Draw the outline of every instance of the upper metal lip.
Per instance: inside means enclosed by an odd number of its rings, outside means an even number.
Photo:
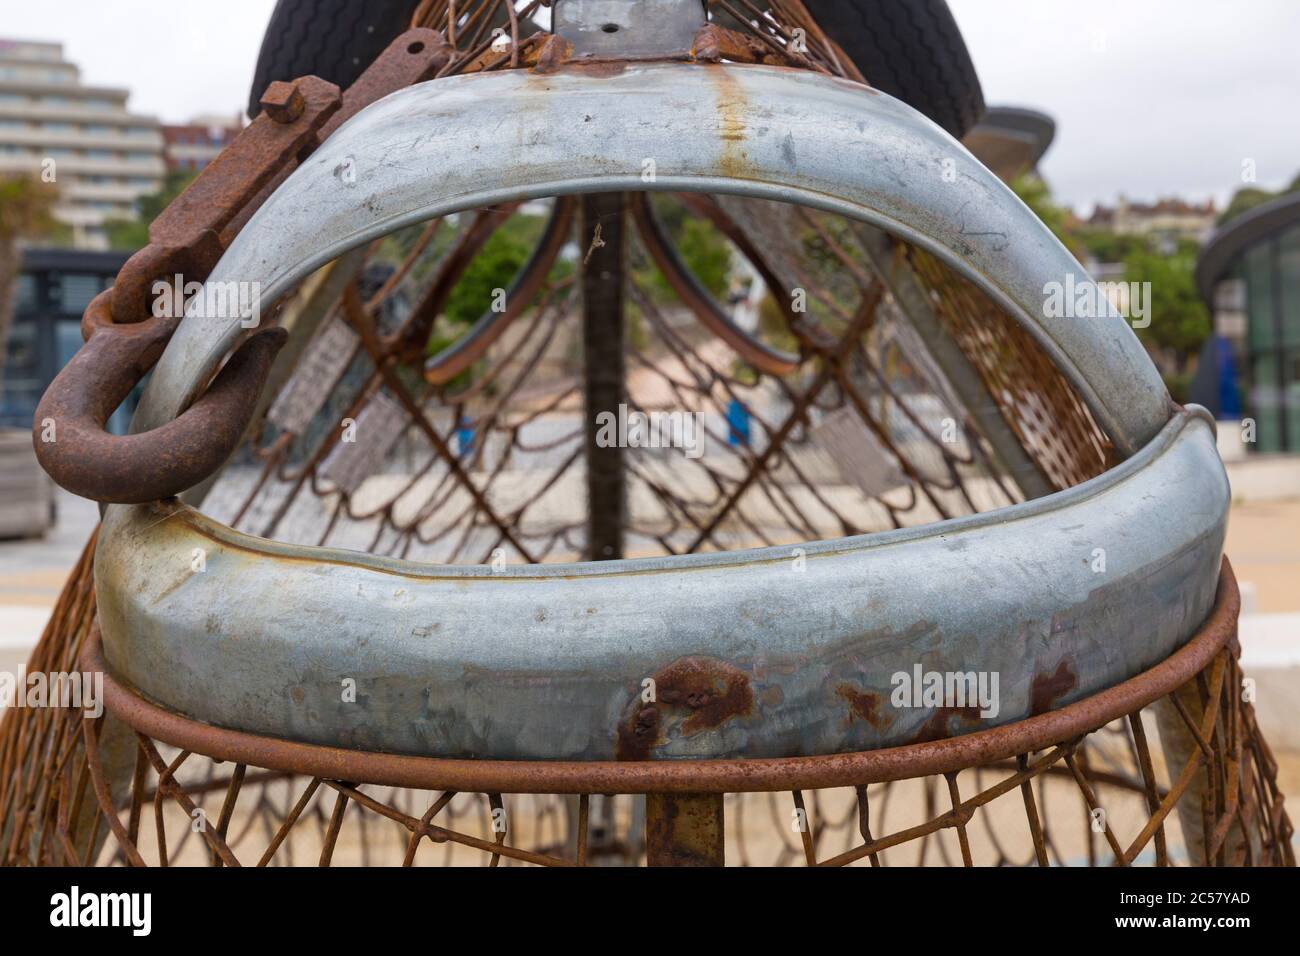
[[[451,77],[415,85],[376,102],[346,122],[259,209],[210,277],[210,282],[258,282],[263,313],[312,271],[369,240],[429,218],[502,202],[608,190],[710,192],[798,203],[869,222],[931,252],[969,279],[1024,326],[1069,379],[1121,455],[1130,455],[1149,441],[1170,417],[1169,393],[1136,337],[1120,315],[1054,319],[1044,315],[1045,282],[1092,281],[1044,224],[964,147],[924,116],[885,94],[866,94],[860,85],[803,71],[765,66],[646,63],[606,77],[575,70],[539,75],[520,70]],[[159,426],[186,408],[246,329],[230,319],[192,316],[182,325],[155,369],[135,418],[137,431]],[[654,181],[644,179],[645,159],[655,160]],[[343,163],[353,172],[346,183],[335,172]]]

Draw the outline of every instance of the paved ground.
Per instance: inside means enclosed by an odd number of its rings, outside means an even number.
[[[1300,500],[1282,501],[1242,503],[1234,504],[1230,511],[1226,550],[1240,581],[1248,585],[1245,596],[1248,612],[1277,613],[1300,613]]]
[[[81,554],[87,539],[98,520],[97,504],[58,490],[58,524],[45,538],[19,541],[0,541],[0,670],[12,672],[25,662],[27,653],[36,641],[71,569]]]

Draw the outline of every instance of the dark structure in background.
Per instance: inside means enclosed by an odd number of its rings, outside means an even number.
[[[130,254],[126,252],[97,252],[67,249],[25,249],[8,343],[2,394],[0,398],[0,426],[30,429],[38,401],[51,381],[81,345],[80,323],[83,311],[93,297],[111,285],[115,276]],[[110,428],[117,433],[125,432],[134,396],[110,419]]]
[[[1050,116],[1038,111],[1021,107],[991,106],[985,112],[982,118],[963,138],[963,142],[971,152],[1002,179],[1009,182],[1022,174],[1033,171],[1050,146],[1055,136],[1055,122]]]
[[[1300,452],[1300,195],[1287,194],[1247,212],[1219,229],[1202,250],[1196,272],[1197,285],[1214,316],[1214,335],[1205,343],[1191,399],[1210,408],[1220,418],[1251,417],[1257,422],[1255,452]]]

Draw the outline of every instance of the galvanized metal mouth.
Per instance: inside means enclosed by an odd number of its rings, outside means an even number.
[[[997,334],[1037,358],[1021,366],[1022,377],[1063,375],[1123,462],[1081,485],[992,512],[891,532],[764,549],[552,566],[432,566],[245,536],[180,505],[109,507],[95,564],[104,653],[115,674],[153,701],[213,725],[323,746],[449,758],[584,761],[794,757],[874,750],[998,727],[1081,699],[1139,673],[1184,644],[1213,604],[1229,492],[1204,413],[1175,409],[1145,352],[1119,314],[1057,315],[1042,307],[1046,283],[1069,281],[1079,266],[1030,211],[946,134],[903,105],[855,85],[787,69],[659,64],[603,72],[494,73],[435,81],[387,97],[346,122],[254,215],[208,281],[257,283],[265,311],[319,267],[340,260],[345,318],[358,331],[343,345],[371,356],[375,373],[345,422],[376,431],[410,420],[431,442],[454,487],[526,561],[537,560],[506,502],[470,480],[447,435],[403,386],[358,285],[346,279],[365,245],[395,230],[473,209],[482,224],[537,198],[659,192],[795,204],[862,224],[881,275],[846,322],[843,341],[856,345],[886,292],[899,304],[937,296],[939,262],[962,278],[952,296],[983,296],[1007,321]],[[148,430],[172,419],[199,393],[243,330],[228,318],[189,313],[154,371],[134,427]],[[969,679],[970,696],[934,701],[898,689],[937,674]],[[600,203],[582,201],[584,255],[600,255]],[[851,393],[846,360],[812,342],[810,354]],[[1044,391],[993,378],[984,385],[1042,403]],[[902,257],[919,278],[908,288],[890,263]],[[316,486],[315,464],[292,480]],[[858,396],[858,415],[872,422],[873,409]]]
[[[747,567],[763,564],[787,565],[794,556],[790,546],[757,547],[730,551],[592,561],[505,565],[497,569],[485,564],[431,564],[348,549],[302,546],[240,532],[173,498],[142,507],[128,521],[191,527],[195,534],[237,551],[322,564],[352,565],[414,578],[444,579],[477,578],[499,581],[541,578],[570,579],[710,568]],[[1051,495],[989,511],[952,518],[937,523],[799,543],[800,557],[811,558],[887,548],[929,538],[947,538],[990,530],[1017,521],[1048,515],[1089,503],[1104,493],[1118,491],[1129,479],[1149,475],[1149,470],[1161,461],[1187,429],[1208,430],[1212,440],[1216,426],[1213,416],[1202,406],[1188,405],[1139,453],[1098,476]],[[1210,467],[1202,477],[1216,485],[1216,469]]]

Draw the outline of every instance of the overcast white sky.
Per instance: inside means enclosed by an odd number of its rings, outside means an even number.
[[[1060,200],[1086,208],[1096,200],[1112,201],[1120,193],[1144,199],[1166,194],[1223,200],[1240,182],[1243,159],[1254,159],[1260,186],[1279,187],[1300,171],[1300,0],[949,0],[976,63],[988,103],[1029,106],[1054,116],[1059,133],[1042,169]],[[199,113],[232,113],[244,106],[260,40],[273,0],[0,0],[0,36],[63,41],[88,82],[131,88],[133,109],[176,122]]]

